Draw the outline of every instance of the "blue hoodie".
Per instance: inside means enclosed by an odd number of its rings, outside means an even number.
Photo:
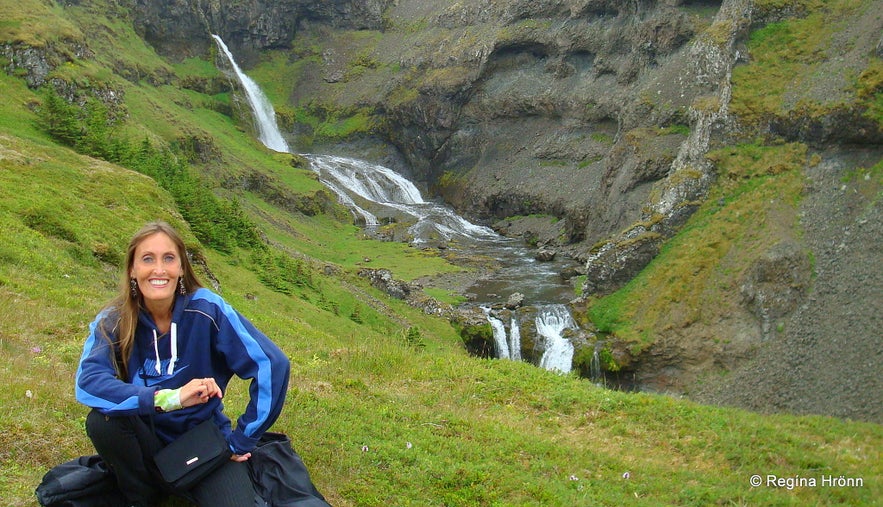
[[[108,416],[125,416],[154,414],[156,433],[167,444],[197,424],[211,418],[223,430],[234,453],[243,454],[252,450],[263,433],[273,424],[280,413],[286,396],[291,363],[279,348],[219,296],[202,287],[193,293],[176,297],[170,332],[157,338],[156,326],[147,312],[140,312],[126,380],[118,378],[108,337],[116,342],[116,319],[109,310],[102,311],[92,323],[76,375],[76,397],[78,401]],[[194,378],[214,378],[223,392],[234,374],[244,379],[250,379],[250,400],[233,431],[230,420],[223,412],[223,402],[215,396],[206,403],[168,412],[155,412],[154,393],[161,389],[178,389]]]

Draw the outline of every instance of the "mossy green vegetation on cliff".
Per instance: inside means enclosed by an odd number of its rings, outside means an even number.
[[[677,236],[667,242],[655,260],[621,290],[590,305],[589,314],[593,323],[602,331],[636,343],[636,351],[652,344],[661,332],[697,325],[709,325],[722,314],[733,314],[739,303],[739,281],[756,254],[789,237],[795,232],[797,208],[803,188],[803,167],[810,162],[805,144],[794,143],[775,146],[752,144],[722,149],[709,155],[718,165],[719,183]],[[730,305],[729,311],[720,305]]]
[[[755,1],[757,28],[747,35],[745,60],[733,68],[731,112],[734,120],[742,126],[742,144],[714,150],[706,157],[716,168],[716,183],[695,214],[671,241],[666,242],[656,259],[621,290],[589,301],[588,316],[600,330],[632,344],[631,352],[640,355],[662,339],[692,335],[720,341],[724,347],[735,333],[720,333],[715,330],[740,328],[718,324],[736,319],[744,302],[740,287],[753,260],[779,242],[800,241],[801,232],[798,216],[801,198],[806,194],[810,169],[824,160],[821,153],[839,139],[850,139],[853,132],[879,136],[883,129],[879,104],[882,99],[881,60],[873,42],[857,35],[863,27],[878,23],[874,3],[851,0],[821,2],[809,1]]]
[[[830,2],[778,2],[791,5],[768,5],[776,2],[759,2],[761,9],[777,10],[789,6],[806,15],[770,23],[751,33],[748,43],[750,64],[737,66],[733,73],[734,88],[731,109],[743,121],[753,124],[793,112],[812,117],[819,117],[847,104],[867,111],[880,125],[879,102],[881,95],[880,58],[872,56],[867,64],[867,55],[859,54],[857,58],[850,53],[864,50],[864,45],[850,39],[849,25],[863,19],[871,19],[875,3],[856,0],[839,0]]]
[[[50,466],[93,451],[82,427],[87,410],[73,399],[73,378],[89,322],[116,290],[126,240],[143,223],[160,217],[180,227],[191,250],[199,255],[201,276],[283,348],[294,364],[288,401],[275,429],[289,434],[323,493],[337,506],[456,505],[871,504],[881,497],[883,431],[876,425],[819,417],[762,416],[744,411],[703,406],[670,397],[607,391],[573,376],[561,376],[521,363],[470,358],[450,323],[414,309],[374,289],[355,274],[360,267],[385,267],[402,280],[459,268],[430,253],[400,244],[365,241],[335,206],[316,206],[312,215],[285,207],[293,201],[321,202],[323,187],[289,155],[266,152],[232,116],[219,112],[224,101],[208,83],[221,76],[200,60],[171,65],[138,43],[127,24],[102,13],[119,12],[96,0],[68,7],[26,1],[2,4],[3,24],[26,34],[39,21],[40,33],[7,40],[40,47],[99,32],[95,60],[74,58],[48,75],[76,85],[74,92],[88,98],[98,89],[123,93],[120,108],[128,113],[110,132],[137,145],[143,139],[172,151],[219,200],[237,200],[275,257],[266,258],[248,243],[217,248],[198,234],[197,221],[188,222],[178,196],[153,178],[118,164],[82,154],[52,138],[40,125],[37,110],[47,102],[44,92],[28,88],[19,72],[0,76],[0,225],[0,351],[4,358],[0,373],[0,495],[5,505],[34,506],[33,490]],[[774,197],[785,216],[800,192],[770,194],[772,181],[792,190],[799,186],[799,168],[808,158],[803,145],[789,144],[773,147],[748,145],[719,153],[722,187],[679,241],[703,245],[718,256],[728,242],[750,245],[759,240],[729,227],[771,211],[765,202]],[[248,386],[236,381],[224,399],[231,415],[243,407]],[[821,481],[830,476],[863,480],[859,487],[826,487]],[[691,277],[687,267],[676,266],[672,292]],[[787,487],[797,477],[815,479],[816,486]],[[707,237],[713,221],[725,231],[718,237]],[[718,267],[702,267],[712,281]],[[762,476],[760,487],[750,484],[755,473]],[[702,319],[684,309],[684,319]]]

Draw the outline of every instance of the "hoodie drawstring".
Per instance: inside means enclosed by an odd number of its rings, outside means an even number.
[[[172,322],[171,325],[171,358],[168,367],[167,371],[167,375],[171,376],[173,373],[175,364],[178,358],[178,348],[176,328],[176,323]]]
[[[170,376],[173,374],[175,365],[177,361],[178,357],[177,328],[176,323],[172,322],[171,325],[170,337],[171,341],[170,346],[171,352],[171,356],[169,364],[167,368],[166,374]],[[158,336],[156,330],[153,328],[155,358],[156,358],[155,370],[157,375],[162,375],[161,360],[158,348]]]
[[[155,369],[157,375],[161,375],[162,371],[161,370],[161,362],[158,349],[158,337],[155,329],[153,329],[154,344],[155,356],[156,360]]]

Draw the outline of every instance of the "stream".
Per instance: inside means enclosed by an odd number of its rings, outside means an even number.
[[[488,277],[479,280],[466,290],[484,311],[494,331],[497,358],[521,360],[520,329],[523,324],[512,316],[506,324],[493,312],[513,293],[522,293],[524,303],[537,308],[534,325],[542,342],[543,353],[539,366],[551,371],[570,372],[574,349],[572,343],[561,335],[565,330],[578,328],[565,304],[575,297],[573,287],[561,279],[560,273],[569,262],[565,260],[542,262],[536,260],[533,251],[520,240],[504,237],[487,227],[471,223],[443,203],[425,199],[414,184],[391,169],[360,160],[330,155],[301,154],[310,161],[311,169],[351,212],[355,223],[370,229],[389,222],[408,224],[409,242],[416,246],[443,241],[451,248],[461,249],[470,255],[495,259],[500,267]],[[243,87],[252,110],[259,138],[266,147],[275,151],[292,153],[276,123],[273,107],[258,85],[242,71],[222,39],[216,35],[212,35]]]

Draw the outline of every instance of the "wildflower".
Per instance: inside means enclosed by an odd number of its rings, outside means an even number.
[[[31,399],[34,397],[33,392],[29,389],[27,390],[26,391],[25,396],[30,399]]]

